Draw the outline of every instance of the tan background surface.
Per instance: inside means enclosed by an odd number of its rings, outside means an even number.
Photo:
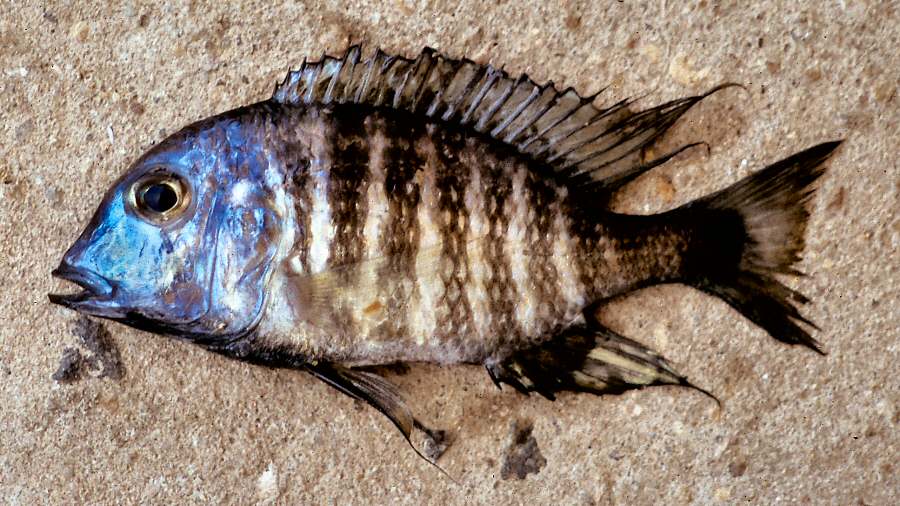
[[[133,1],[115,9],[83,2],[0,2],[0,287],[0,501],[12,504],[117,503],[320,503],[647,504],[726,503],[897,504],[900,487],[898,366],[900,207],[898,60],[900,7],[893,1],[754,2],[602,1],[558,5],[553,2],[356,2],[338,6],[323,1],[272,8],[281,2],[247,0],[165,6]],[[731,81],[746,84],[748,93],[729,89],[695,110],[672,135],[670,143],[707,139],[713,152],[697,150],[642,179],[619,203],[620,209],[643,212],[672,206],[726,185],[770,162],[821,141],[846,137],[815,202],[804,268],[812,277],[791,281],[816,302],[805,311],[824,329],[817,336],[831,353],[825,357],[771,340],[722,303],[683,287],[653,288],[608,308],[602,315],[612,327],[658,348],[694,380],[723,398],[724,411],[694,392],[664,387],[607,398],[563,394],[556,403],[495,389],[482,369],[417,367],[395,379],[434,425],[451,430],[456,440],[439,463],[458,480],[458,486],[415,457],[386,419],[299,372],[269,370],[233,362],[179,343],[109,324],[126,369],[122,380],[89,378],[64,386],[50,380],[65,347],[78,343],[68,328],[75,315],[50,305],[44,294],[61,286],[48,275],[82,227],[108,184],[142,151],[186,122],[268,97],[275,81],[307,55],[341,51],[350,40],[413,56],[423,44],[592,92],[609,85],[608,100],[644,94],[648,105]],[[534,422],[534,438],[547,464],[523,481],[499,476],[513,419]]]

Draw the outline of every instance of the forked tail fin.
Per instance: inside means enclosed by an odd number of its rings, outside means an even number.
[[[804,235],[809,215],[807,205],[815,190],[814,183],[825,171],[823,165],[842,141],[835,141],[817,145],[774,164],[721,191],[686,205],[680,210],[692,213],[705,228],[700,246],[688,260],[686,281],[700,289],[721,298],[775,338],[789,344],[803,344],[824,355],[818,342],[799,323],[817,327],[799,313],[797,305],[807,303],[808,299],[798,292],[786,286],[776,278],[776,274],[803,275],[792,266],[799,261],[804,245]]]

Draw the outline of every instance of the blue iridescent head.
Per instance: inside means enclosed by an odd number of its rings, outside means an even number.
[[[265,289],[281,234],[281,214],[279,210],[280,173],[265,154],[258,114],[246,108],[189,126],[151,149],[111,186],[84,232],[67,252],[53,275],[80,285],[82,292],[70,295],[50,294],[51,301],[89,315],[117,320],[136,327],[207,342],[246,333],[257,323],[265,301]]]

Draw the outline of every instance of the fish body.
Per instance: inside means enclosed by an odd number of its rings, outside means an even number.
[[[649,281],[678,276],[680,249],[687,247],[670,222],[665,230],[648,219],[624,219],[613,214],[599,219],[576,211],[565,187],[538,173],[524,157],[487,140],[435,122],[419,122],[390,111],[361,110],[355,105],[315,106],[246,111],[273,130],[268,144],[280,179],[287,182],[283,206],[278,210],[283,227],[275,242],[286,241],[283,253],[276,258],[267,296],[271,302],[262,316],[255,338],[262,345],[292,350],[312,359],[365,365],[395,362],[481,363],[553,335],[576,319],[589,301],[611,297]]]
[[[627,100],[601,108],[570,90],[561,91],[466,60],[452,60],[427,49],[414,61],[378,53],[365,61],[353,47],[343,58],[325,58],[289,74],[271,99],[210,118],[184,128],[147,152],[110,188],[91,222],[54,273],[83,287],[77,295],[51,295],[51,300],[82,312],[183,339],[245,361],[304,369],[350,395],[367,401],[389,416],[408,438],[416,421],[394,388],[380,376],[356,366],[409,362],[484,364],[494,381],[551,397],[560,390],[612,392],[654,384],[690,384],[661,357],[643,345],[607,329],[592,314],[607,299],[658,283],[682,283],[718,296],[780,340],[818,348],[795,305],[806,300],[776,280],[772,274],[793,272],[803,246],[807,202],[825,161],[839,143],[824,143],[781,161],[717,193],[668,212],[649,216],[621,215],[607,209],[614,191],[679,152],[647,160],[646,150],[703,95],[677,100],[635,113]]]

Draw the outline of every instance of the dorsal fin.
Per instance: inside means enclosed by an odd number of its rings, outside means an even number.
[[[387,55],[379,49],[370,59],[360,61],[360,46],[351,46],[342,58],[326,56],[315,62],[304,62],[299,70],[289,72],[284,81],[276,87],[272,100],[285,104],[355,103],[397,109],[465,127],[489,136],[550,167],[572,187],[586,186],[609,193],[645,171],[669,159],[682,149],[649,161],[643,161],[643,150],[649,146],[693,105],[713,92],[732,85],[722,85],[705,94],[676,100],[638,112],[630,110],[631,101],[623,100],[606,107],[594,106],[595,96],[583,97],[570,87],[559,91],[551,81],[540,86],[527,76],[511,77],[503,70],[466,59],[450,59],[426,47],[416,59]]]

